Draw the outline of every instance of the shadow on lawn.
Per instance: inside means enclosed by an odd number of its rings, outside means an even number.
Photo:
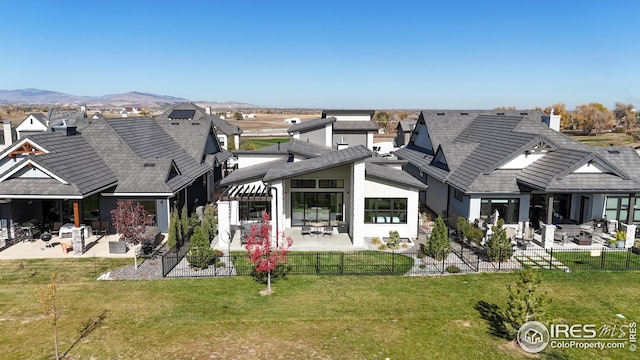
[[[505,321],[499,306],[495,304],[491,304],[484,301],[478,301],[474,307],[479,313],[482,319],[486,320],[489,324],[492,335],[510,340],[507,330],[504,324]]]
[[[68,353],[84,338],[88,336],[92,332],[101,325],[104,320],[107,316],[108,310],[104,310],[95,318],[90,318],[84,323],[79,336],[69,348],[65,352],[60,358],[61,359],[65,358]]]

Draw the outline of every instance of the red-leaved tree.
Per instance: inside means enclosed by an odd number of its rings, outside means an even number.
[[[293,243],[291,236],[280,240],[280,235],[276,235],[275,245],[271,238],[271,230],[270,217],[267,212],[263,212],[263,216],[262,223],[252,226],[251,233],[247,238],[247,243],[245,247],[248,252],[248,257],[251,263],[256,266],[255,269],[258,273],[267,273],[267,290],[263,293],[267,295],[272,292],[271,285],[271,276],[272,272],[278,265],[288,263],[287,255],[290,247]]]
[[[117,201],[117,208],[112,210],[111,211],[112,220],[117,232],[121,235],[120,240],[125,240],[130,242],[133,244],[137,244],[145,240],[146,227],[152,224],[153,219],[145,209],[143,205],[138,202],[134,202],[130,200],[124,201]]]

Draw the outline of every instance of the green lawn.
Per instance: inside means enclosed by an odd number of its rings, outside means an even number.
[[[373,251],[359,251],[357,252],[292,252],[288,255],[290,271],[291,274],[303,275],[350,275],[363,274],[367,275],[380,274],[392,274],[401,275],[407,273],[413,266],[414,262],[413,258],[400,254],[396,254]],[[252,266],[246,256],[246,252],[234,252],[235,257],[233,263],[238,273],[244,275],[250,275],[252,271]]]
[[[263,298],[257,293],[265,287],[250,277],[140,281],[94,281],[94,274],[131,262],[131,260],[65,260],[0,261],[0,341],[3,359],[51,359],[53,352],[52,329],[38,309],[35,286],[47,282],[50,271],[58,271],[60,278],[58,300],[60,304],[59,334],[62,354],[77,340],[83,324],[104,314],[104,319],[67,354],[66,359],[157,359],[161,358],[202,359],[526,359],[532,358],[519,350],[517,346],[491,334],[491,326],[480,313],[480,308],[505,307],[507,294],[506,285],[515,281],[514,273],[479,274],[430,277],[376,276],[292,276],[274,283],[275,294]],[[547,291],[552,299],[549,311],[556,322],[620,325],[624,323],[616,314],[623,314],[629,320],[639,321],[640,271],[577,271],[571,274],[558,271],[539,272],[543,279],[539,289]],[[547,350],[541,358],[572,359],[608,358],[612,359],[637,358],[628,350]]]
[[[640,270],[640,256],[628,251],[612,251],[605,249],[604,250],[593,254],[589,251],[557,251],[553,252],[553,257],[567,266],[572,269],[583,269],[590,270],[597,269],[616,270],[627,269]]]
[[[255,149],[260,149],[260,148],[276,144],[279,142],[283,143],[291,140],[288,138],[262,138],[258,137],[254,138],[246,138],[242,137],[242,143],[245,147],[249,144],[253,144],[255,147]]]

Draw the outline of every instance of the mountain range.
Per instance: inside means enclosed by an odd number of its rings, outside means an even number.
[[[80,106],[78,105],[85,104],[90,107],[99,107],[104,108],[130,106],[146,108],[164,108],[180,102],[190,102],[188,99],[165,95],[159,95],[132,91],[127,93],[98,96],[80,96],[67,94],[59,92],[29,88],[27,89],[4,90],[0,89],[0,105],[56,105],[60,106],[71,105]],[[201,106],[210,106],[213,108],[231,108],[235,109],[246,108],[255,108],[256,106],[248,103],[232,102],[197,101],[197,104]]]

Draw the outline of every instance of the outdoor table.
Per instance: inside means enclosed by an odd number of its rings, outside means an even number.
[[[312,233],[318,236],[323,233],[322,228],[327,225],[327,222],[323,221],[316,221],[308,223],[313,227]]]

